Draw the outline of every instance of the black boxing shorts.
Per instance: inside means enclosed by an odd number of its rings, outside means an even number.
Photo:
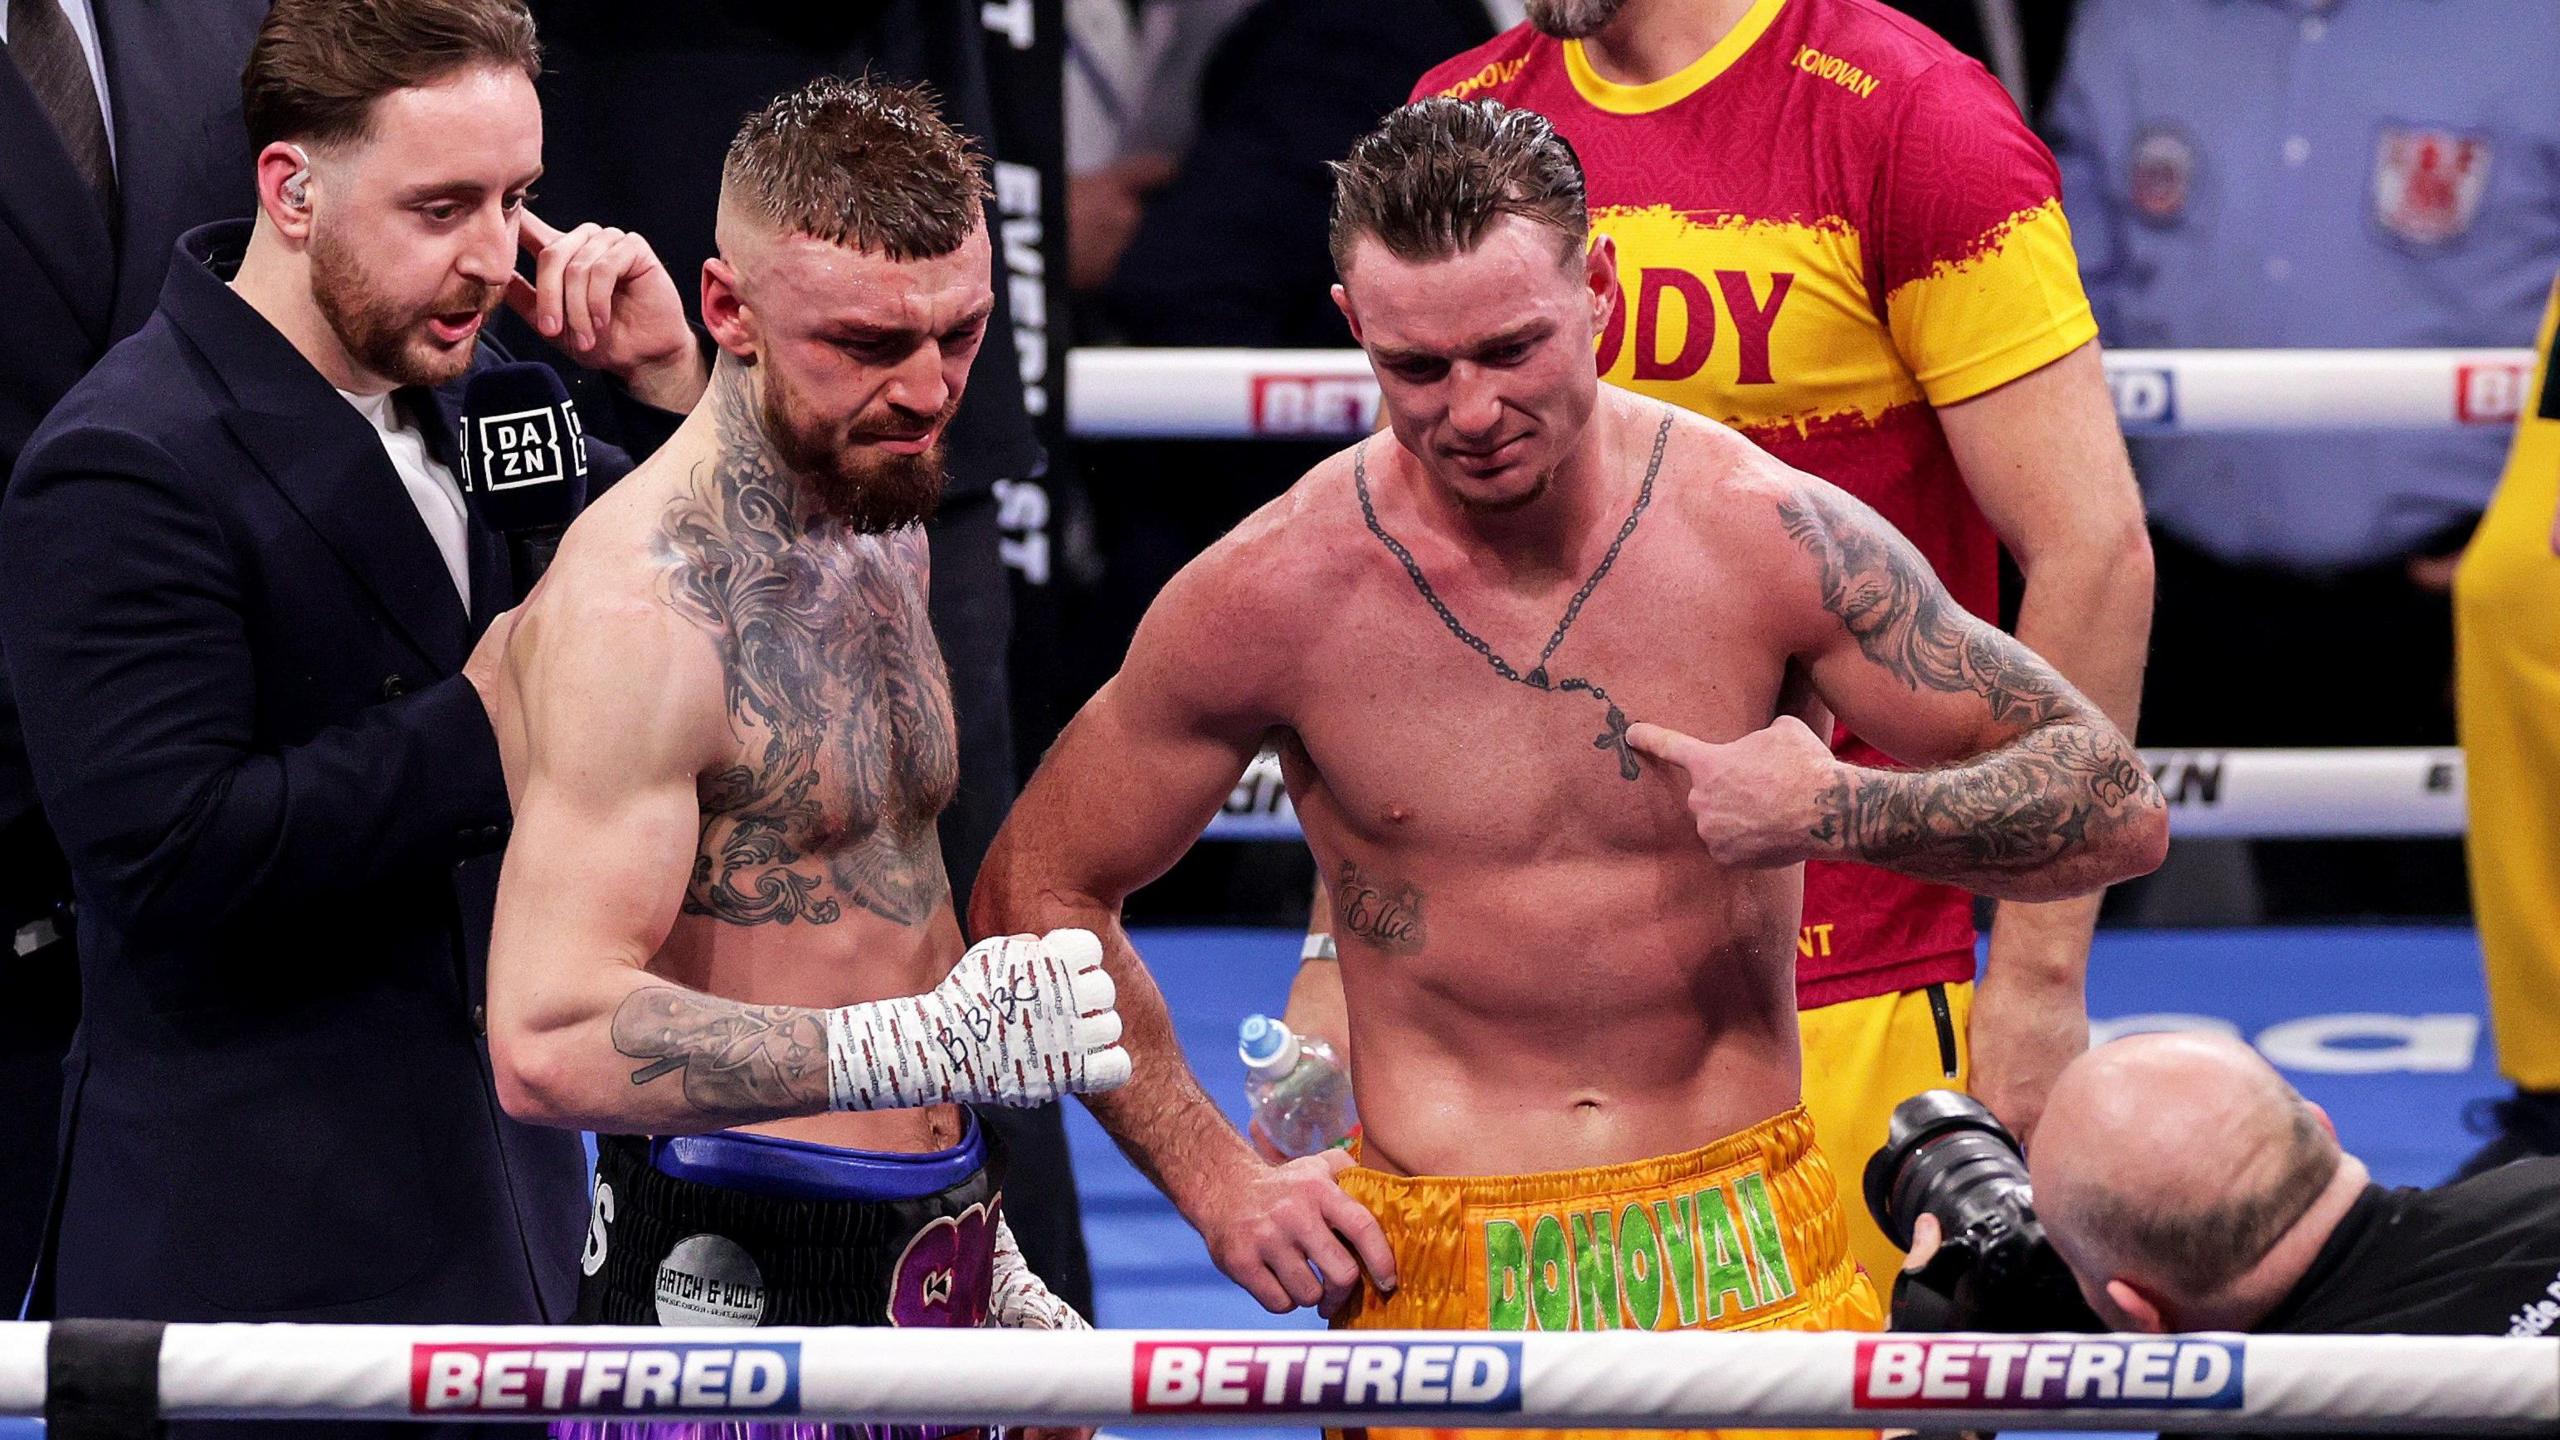
[[[575,1323],[616,1325],[976,1327],[986,1323],[1001,1202],[1001,1156],[966,1110],[964,1138],[949,1150],[917,1154],[856,1151],[740,1131],[674,1138],[599,1136],[596,1182]],[[554,1421],[556,1440],[990,1440],[984,1427],[819,1423],[774,1419]]]

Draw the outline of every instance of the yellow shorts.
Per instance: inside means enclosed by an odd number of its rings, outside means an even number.
[[[2469,873],[2500,1068],[2521,1089],[2560,1090],[2560,889],[2552,881],[2560,871],[2560,629],[2549,622],[2560,597],[2560,559],[2553,556],[2553,516],[2560,503],[2560,420],[2539,417],[2530,407],[2519,422],[2503,477],[2457,572],[2454,588],[2459,731],[2466,762]],[[2536,341],[2542,356],[2525,396],[2546,395],[2556,332],[2560,332],[2560,286],[2555,286]]]
[[[1884,1142],[1892,1108],[1909,1096],[1934,1088],[1965,1088],[1970,1078],[1966,1038],[1974,988],[1969,982],[1942,986],[1948,1012],[1943,1033],[1927,988],[1842,1002],[1798,1013],[1804,1060],[1804,1105],[1813,1118],[1822,1151],[1837,1160],[1850,1252],[1880,1293],[1888,1294],[1904,1257],[1869,1217],[1860,1189],[1866,1162]]]
[[[1397,1257],[1398,1289],[1387,1297],[1365,1286],[1334,1324],[1349,1329],[1601,1330],[1606,1329],[1882,1329],[1883,1309],[1848,1257],[1838,1192],[1800,1106],[1698,1150],[1610,1167],[1499,1177],[1399,1177],[1357,1167],[1340,1176],[1342,1188],[1376,1215]],[[1507,1430],[1487,1432],[1371,1429],[1370,1440],[1471,1435],[1596,1440],[1601,1436],[1738,1437],[1782,1432]],[[1867,1437],[1872,1431],[1791,1431],[1792,1436]]]

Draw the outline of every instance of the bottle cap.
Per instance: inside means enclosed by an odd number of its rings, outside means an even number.
[[[1273,1076],[1287,1073],[1295,1067],[1299,1057],[1300,1046],[1297,1038],[1283,1022],[1268,1016],[1257,1014],[1246,1018],[1239,1030],[1238,1054],[1249,1070],[1256,1075]]]

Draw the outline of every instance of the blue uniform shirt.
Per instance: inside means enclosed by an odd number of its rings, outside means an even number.
[[[2120,348],[2527,346],[2533,341],[2540,303],[2560,265],[2560,0],[2083,0],[2047,128],[2062,169],[2064,203],[2105,343]],[[2184,540],[2226,558],[2321,571],[2394,558],[2484,509],[2510,436],[2502,425],[2433,432],[2161,438],[2137,442],[2134,456],[2153,518]]]

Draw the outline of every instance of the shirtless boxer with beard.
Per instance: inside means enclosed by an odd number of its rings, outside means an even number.
[[[963,1105],[1026,1104],[1121,1083],[1129,1068],[1095,938],[1071,931],[996,939],[964,952],[935,835],[957,773],[948,685],[926,612],[926,519],[941,493],[940,445],[993,308],[980,159],[917,88],[823,79],[751,116],[730,149],[701,309],[718,353],[709,392],[668,445],[584,513],[480,681],[495,722],[517,816],[498,901],[487,1007],[498,1090],[511,1114],[602,1135],[579,1318],[598,1323],[1081,1325],[1022,1265],[1001,1217],[1002,1165]]]

